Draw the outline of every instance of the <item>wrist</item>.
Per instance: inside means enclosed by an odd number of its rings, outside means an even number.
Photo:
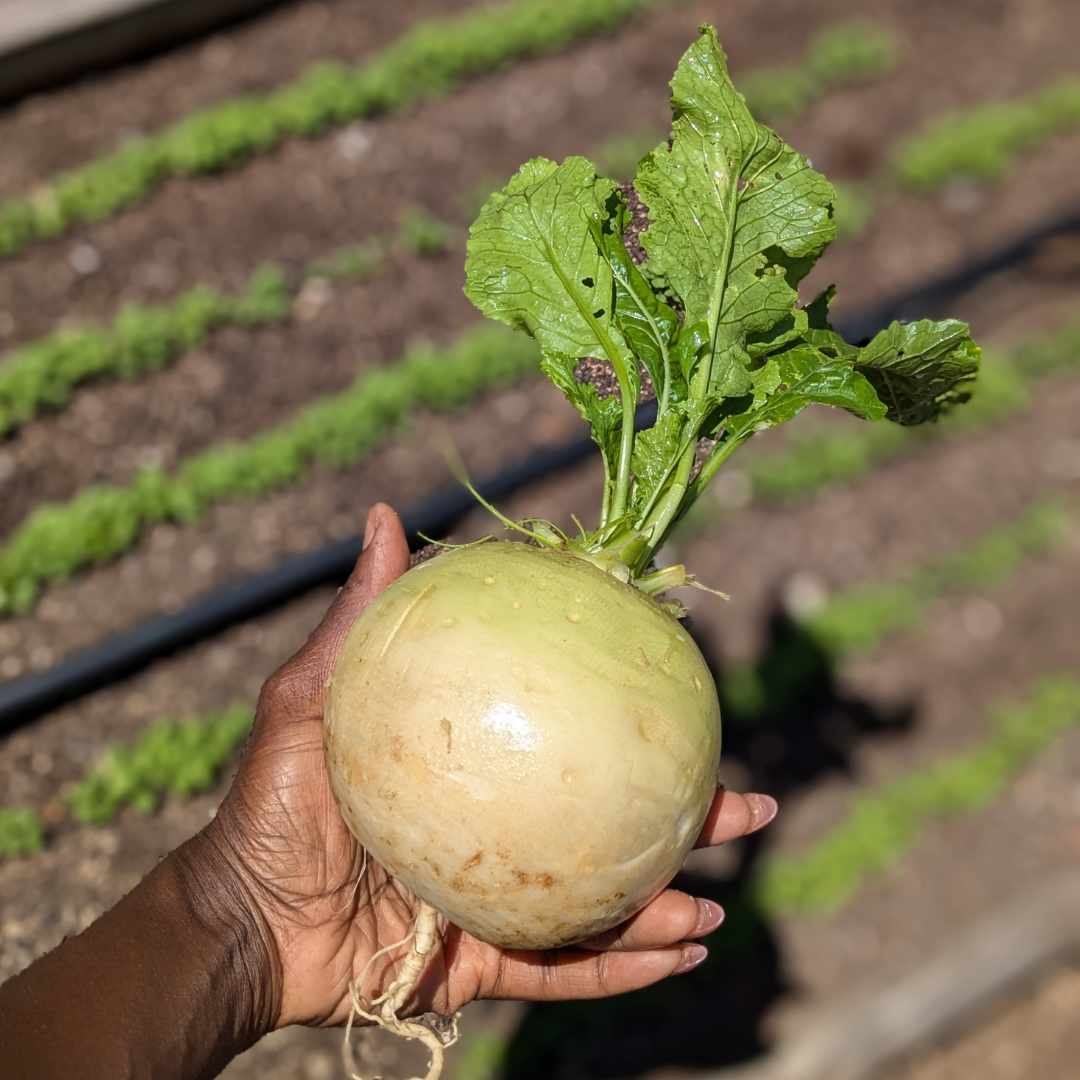
[[[256,894],[216,818],[205,829],[170,854],[163,865],[171,864],[180,899],[188,918],[198,926],[217,952],[222,999],[227,998],[237,1038],[250,1045],[274,1029],[281,1005],[281,966],[274,938]]]
[[[227,864],[210,827],[161,862],[137,887],[83,933],[68,940],[0,987],[0,1059],[10,1080],[72,1075],[91,1080],[149,1076],[172,1080],[214,1076],[273,1026],[280,998],[277,959],[264,932],[259,911],[247,900],[242,878]]]

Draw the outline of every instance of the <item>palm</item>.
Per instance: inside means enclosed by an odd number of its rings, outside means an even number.
[[[345,1023],[350,1011],[349,982],[358,981],[360,995],[369,1000],[387,990],[405,953],[404,946],[372,960],[378,950],[407,938],[420,908],[420,900],[364,854],[337,810],[323,762],[322,719],[326,684],[344,637],[359,612],[378,592],[408,568],[408,552],[398,519],[388,508],[378,508],[377,530],[357,570],[303,650],[268,681],[261,696],[255,727],[236,780],[213,826],[233,865],[239,868],[272,937],[281,966],[282,998],[278,1026],[294,1023],[325,1026]],[[721,916],[714,905],[668,890],[621,927],[573,951],[511,951],[484,944],[441,918],[420,984],[405,1003],[404,1012],[451,1014],[476,997],[560,998],[601,996],[644,986],[703,957],[679,941],[714,930]],[[719,793],[699,843],[721,843],[757,827],[771,816],[767,802]]]
[[[419,909],[419,900],[364,853],[337,811],[322,763],[321,719],[308,719],[285,728],[257,732],[235,798],[221,813],[231,835],[245,837],[237,854],[266,893],[266,911],[285,972],[281,1025],[295,1022],[329,1027],[346,1021],[349,1011],[348,982],[359,978],[374,952],[406,937]],[[441,928],[455,938],[454,991],[439,948],[414,1010],[452,1013],[478,994],[481,965],[499,952],[449,926]],[[366,997],[377,997],[389,983],[404,950],[398,949],[368,971],[360,990]]]

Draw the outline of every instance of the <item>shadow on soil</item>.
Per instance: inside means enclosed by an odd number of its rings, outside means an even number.
[[[502,1069],[503,1080],[575,1080],[631,1077],[664,1067],[713,1068],[745,1061],[765,1052],[759,1037],[760,1020],[773,1002],[787,990],[782,957],[769,924],[754,907],[750,888],[756,865],[768,841],[768,832],[749,838],[735,873],[726,880],[683,873],[672,884],[694,896],[713,898],[726,909],[726,923],[706,941],[710,956],[701,968],[642,991],[602,1001],[532,1005],[508,1046]],[[887,714],[839,692],[829,658],[816,643],[780,612],[770,620],[769,644],[763,659],[752,668],[723,672],[714,664],[724,720],[724,755],[745,765],[751,789],[781,798],[838,771],[849,772],[852,752],[862,739],[909,730],[915,717],[912,707]],[[711,664],[718,651],[699,636],[699,643]]]

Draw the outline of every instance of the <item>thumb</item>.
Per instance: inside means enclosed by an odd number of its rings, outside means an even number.
[[[363,551],[351,575],[322,620],[301,650],[270,679],[263,690],[263,703],[285,711],[296,719],[321,718],[325,700],[325,685],[331,674],[338,654],[351,627],[364,608],[385,588],[409,569],[409,552],[406,537],[399,517],[388,504],[378,503],[369,512],[365,533]]]

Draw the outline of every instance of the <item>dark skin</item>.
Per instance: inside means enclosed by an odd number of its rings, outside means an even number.
[[[0,1057],[8,1080],[155,1078],[185,1080],[214,1076],[233,1058],[270,1031],[289,1024],[341,1026],[349,1013],[348,987],[379,948],[407,936],[420,901],[372,860],[367,862],[337,810],[323,765],[322,720],[326,683],[347,630],[365,605],[409,566],[409,551],[396,513],[380,503],[369,516],[364,555],[308,644],[264,684],[254,727],[233,785],[211,824],[163,860],[128,896],[88,928],[0,987]],[[692,940],[716,930],[724,915],[714,903],[668,889],[625,924],[574,948],[544,952],[505,950],[483,943],[441,918],[435,948],[402,1014],[451,1014],[479,997],[542,1000],[600,997],[636,989],[698,965],[706,951]],[[774,817],[777,805],[769,796],[739,795],[719,789],[697,845],[721,844],[761,827]],[[371,999],[390,986],[404,949],[375,960],[361,989]]]

